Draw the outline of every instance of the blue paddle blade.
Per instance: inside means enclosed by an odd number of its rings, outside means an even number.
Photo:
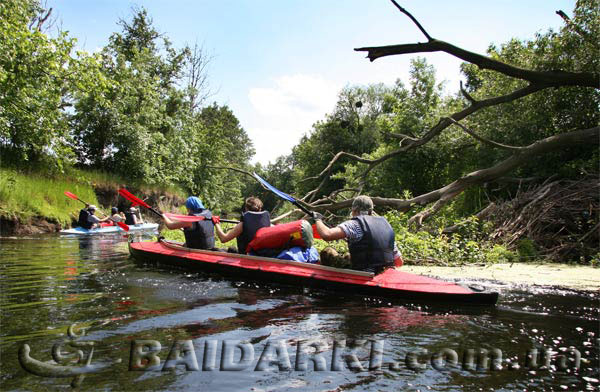
[[[267,182],[257,174],[254,171],[253,175],[261,184],[274,193],[280,197],[284,199],[293,203],[296,203],[296,199],[295,199],[291,196],[277,189]]]

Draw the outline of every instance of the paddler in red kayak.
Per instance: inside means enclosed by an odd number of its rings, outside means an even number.
[[[402,265],[402,259],[395,243],[395,234],[392,228],[385,218],[381,216],[373,216],[373,201],[367,196],[362,195],[355,198],[352,205],[352,218],[332,228],[327,227],[322,221],[323,216],[317,212],[313,213],[317,231],[323,240],[330,241],[342,239],[347,239],[350,253],[351,268],[378,274],[387,268]],[[343,263],[336,251],[331,248],[326,248],[321,253],[321,261],[323,265],[339,264]]]
[[[222,243],[228,242],[237,237],[237,243],[238,253],[245,254],[248,245],[252,240],[259,229],[265,227],[271,226],[269,211],[263,211],[263,203],[258,197],[249,197],[245,200],[244,207],[244,211],[240,222],[225,234],[216,218],[215,225],[216,233]],[[260,256],[261,251],[257,251]]]
[[[197,249],[215,249],[214,230],[215,226],[212,219],[212,214],[210,210],[206,209],[200,199],[194,196],[189,196],[185,204],[189,215],[203,217],[206,219],[195,222],[185,222],[169,218],[163,214],[162,216],[167,228],[172,230],[177,229],[183,229],[186,241],[184,246]]]

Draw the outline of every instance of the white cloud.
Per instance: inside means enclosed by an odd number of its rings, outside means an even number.
[[[244,126],[254,143],[256,150],[255,161],[266,163],[273,160],[281,155],[289,154],[293,146],[297,144],[301,136],[309,131],[316,121],[324,119],[325,115],[333,110],[340,90],[342,86],[317,75],[294,74],[281,76],[273,80],[274,85],[270,87],[259,87],[251,88],[248,93],[248,98],[254,113]]]

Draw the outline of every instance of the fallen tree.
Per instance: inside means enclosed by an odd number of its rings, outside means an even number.
[[[301,199],[305,207],[321,212],[334,213],[339,210],[349,208],[354,197],[362,192],[370,172],[379,165],[400,154],[404,154],[428,143],[452,126],[457,126],[479,142],[492,147],[508,151],[512,154],[493,166],[471,172],[442,187],[410,199],[373,197],[375,206],[386,207],[400,211],[407,211],[415,205],[433,205],[415,215],[410,220],[418,226],[437,212],[451,200],[470,187],[494,181],[509,174],[515,169],[555,151],[580,146],[598,146],[600,138],[600,127],[595,127],[569,131],[538,140],[527,146],[511,146],[478,136],[476,132],[466,127],[461,121],[482,109],[507,103],[547,89],[560,87],[600,89],[600,73],[588,72],[572,72],[565,70],[530,70],[514,66],[492,58],[468,51],[443,41],[431,37],[418,21],[395,1],[391,0],[394,5],[414,22],[427,39],[426,43],[418,43],[377,47],[363,47],[354,50],[367,52],[367,57],[372,61],[386,56],[437,51],[442,51],[484,69],[493,71],[527,83],[508,94],[479,100],[474,98],[461,86],[461,91],[469,105],[449,116],[440,118],[436,125],[417,137],[400,133],[390,135],[401,141],[397,149],[375,159],[339,151],[319,174],[302,180],[321,179],[319,185],[310,191]],[[349,189],[339,189],[326,196],[319,196],[321,190],[330,178],[334,164],[342,159],[366,165],[366,169],[362,170],[357,176],[359,186]]]

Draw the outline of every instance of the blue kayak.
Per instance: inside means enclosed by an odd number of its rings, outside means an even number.
[[[61,234],[91,235],[113,234],[116,233],[128,233],[118,226],[108,226],[89,230],[81,227],[77,227],[60,231]],[[154,223],[143,223],[145,224],[133,225],[129,225],[129,232],[154,231],[158,229],[158,224]]]

